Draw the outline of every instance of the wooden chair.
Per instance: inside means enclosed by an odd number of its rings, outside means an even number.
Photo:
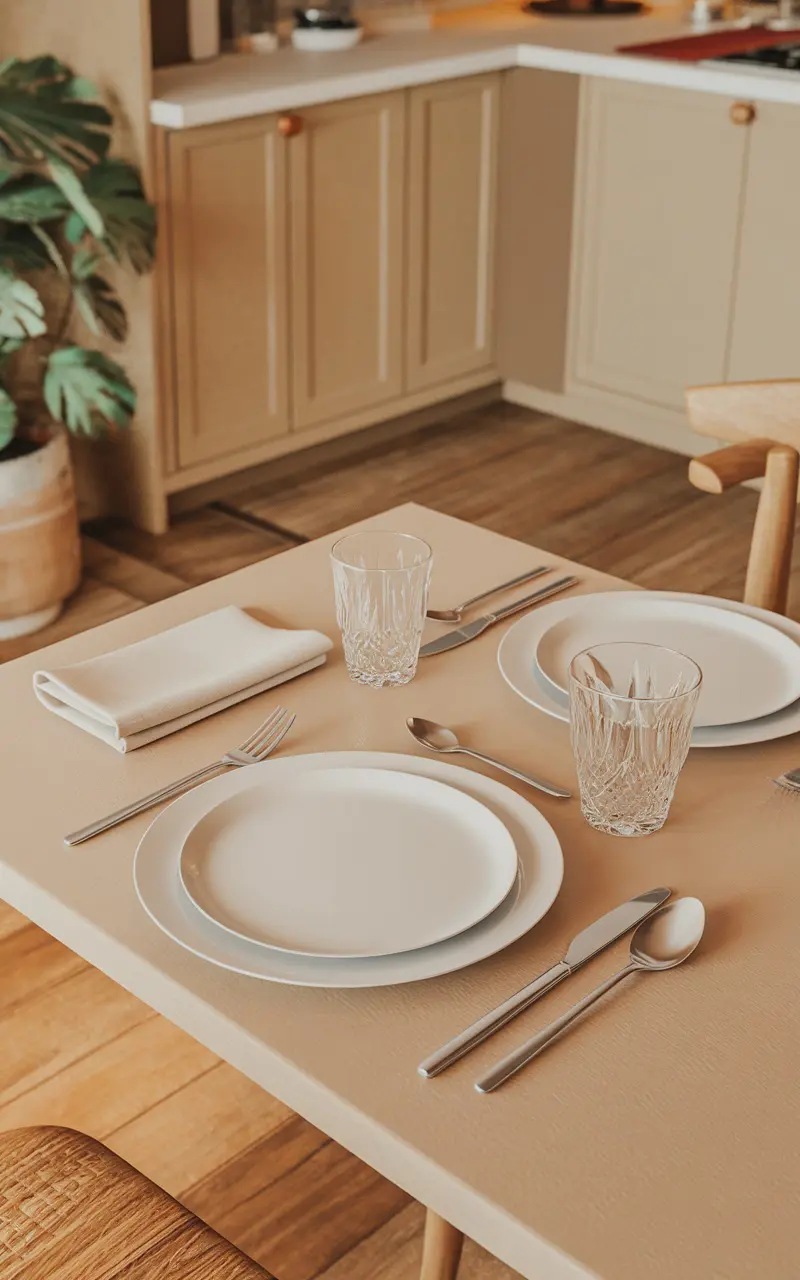
[[[41,1127],[0,1133],[0,1278],[7,1280],[274,1280],[269,1274],[124,1161],[95,1140],[68,1129]]]
[[[698,489],[717,494],[748,479],[765,478],[758,506],[747,571],[744,601],[780,613],[786,612],[798,493],[798,466],[800,443],[800,380],[744,383],[689,388],[685,396],[690,425],[700,434],[731,442],[728,446],[690,461],[689,479]]]

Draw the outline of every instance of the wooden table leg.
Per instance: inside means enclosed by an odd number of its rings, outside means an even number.
[[[456,1280],[464,1239],[463,1233],[428,1208],[426,1215],[422,1264],[420,1280]]]

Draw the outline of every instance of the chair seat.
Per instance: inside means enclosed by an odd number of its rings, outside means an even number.
[[[0,1133],[0,1280],[266,1280],[274,1278],[153,1183],[98,1142],[82,1134],[63,1128],[39,1127]]]

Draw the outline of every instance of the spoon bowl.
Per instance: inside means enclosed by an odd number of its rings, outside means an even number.
[[[421,744],[434,751],[447,753],[456,752],[460,749],[461,745],[455,733],[451,730],[435,722],[423,718],[409,717],[407,721],[407,726],[413,737]]]
[[[684,897],[666,904],[640,924],[633,935],[630,948],[631,960],[637,967],[652,971],[660,971],[674,967],[688,958],[696,948],[703,935],[705,923],[705,909],[699,899],[692,897]]]
[[[428,619],[440,622],[457,624],[462,621],[463,613],[463,609],[458,609],[438,610],[428,609],[426,615]]]

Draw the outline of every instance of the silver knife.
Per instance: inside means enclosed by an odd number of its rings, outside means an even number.
[[[513,614],[567,589],[579,580],[574,576],[566,576],[493,613],[489,613],[462,626],[422,646],[419,653],[420,657],[430,656],[452,649],[470,641],[480,635],[489,627]]]
[[[453,1064],[535,1002],[538,998],[649,916],[671,896],[670,888],[659,887],[642,894],[616,907],[577,935],[571,943],[563,959],[478,1020],[420,1064],[417,1072],[427,1078],[432,1078]]]

